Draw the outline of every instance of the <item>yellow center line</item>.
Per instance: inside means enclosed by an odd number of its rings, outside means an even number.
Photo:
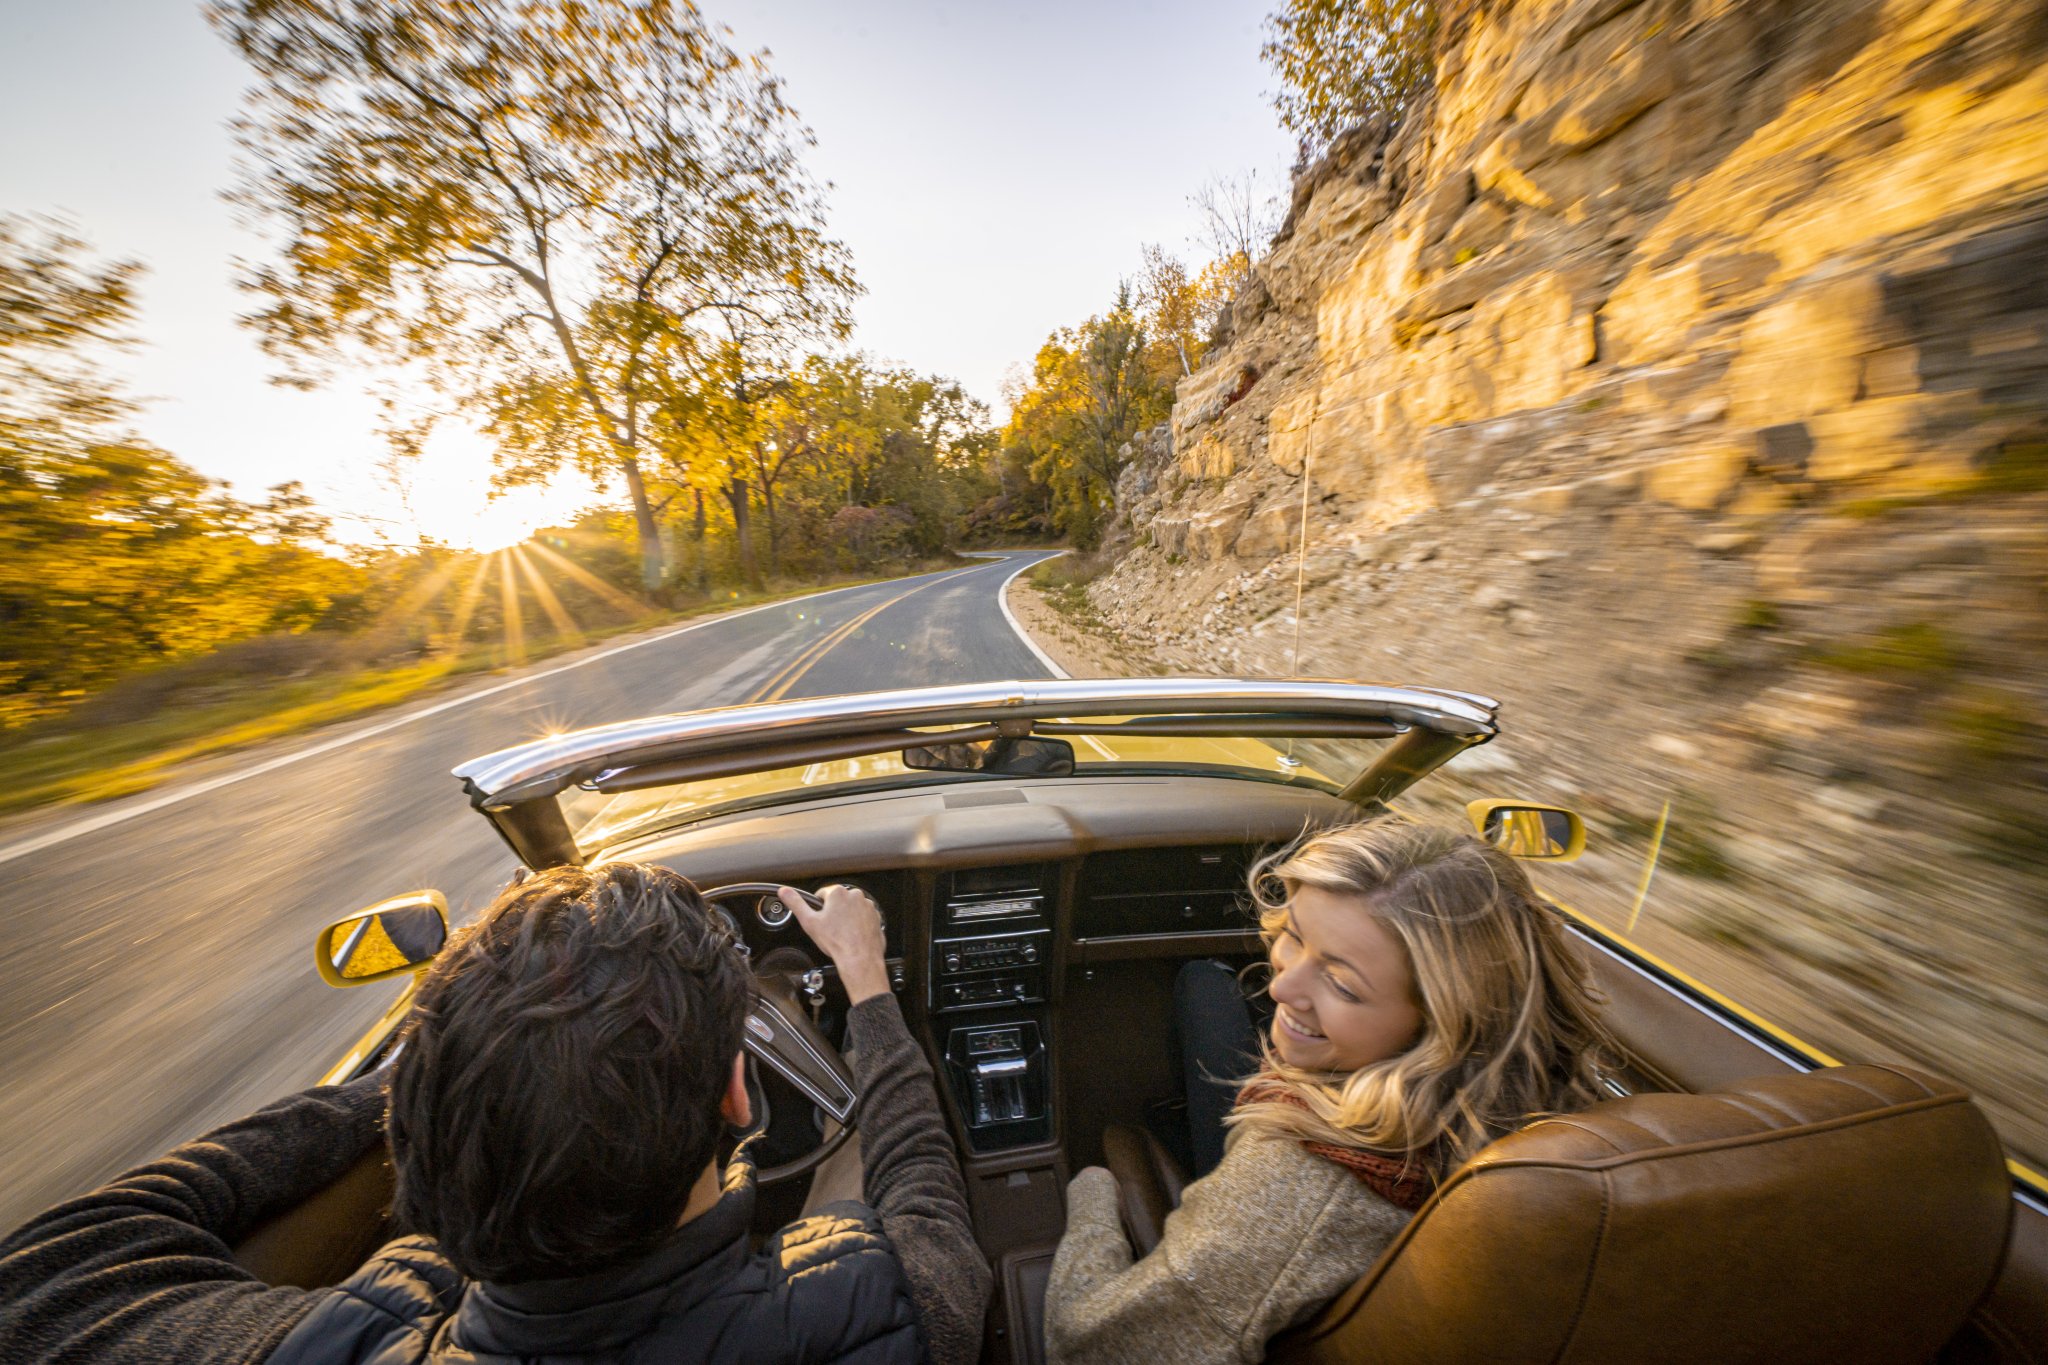
[[[825,654],[897,599],[890,599],[836,628],[804,650],[749,698],[750,703],[781,699],[802,674]]]
[[[888,599],[834,630],[808,647],[746,700],[746,704],[782,699],[806,672],[834,648],[883,611],[910,596],[949,578],[975,569],[962,569],[935,578]]]
[[[893,597],[830,632],[801,651],[740,704],[750,704],[781,699],[806,671],[828,652],[882,611],[913,594],[957,574],[969,572],[985,566],[977,565],[941,575]],[[614,807],[635,797],[638,793],[617,793],[582,828],[594,828],[609,815]]]

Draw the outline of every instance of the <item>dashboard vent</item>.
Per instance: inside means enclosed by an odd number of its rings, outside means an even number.
[[[1075,891],[1074,934],[1081,939],[1252,930],[1258,925],[1248,903],[1247,884],[1249,868],[1258,850],[1250,847],[1225,845],[1204,847],[1144,849],[1093,854],[1085,862]]]

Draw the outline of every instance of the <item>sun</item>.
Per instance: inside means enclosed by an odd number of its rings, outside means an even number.
[[[414,469],[408,504],[420,534],[454,547],[486,553],[525,542],[540,527],[564,523],[602,497],[598,490],[582,476],[567,472],[541,485],[493,490],[488,448],[480,434],[457,430],[437,432]]]
[[[451,507],[430,521],[424,508],[421,512],[422,523],[431,527],[434,537],[454,547],[486,554],[526,542],[540,527],[565,521],[584,504],[566,501],[560,494],[544,488],[511,490],[477,505]]]

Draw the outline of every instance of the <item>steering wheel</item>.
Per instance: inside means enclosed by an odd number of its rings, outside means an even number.
[[[834,1122],[835,1130],[814,1149],[784,1164],[757,1170],[756,1181],[764,1186],[808,1174],[835,1153],[852,1131],[859,1091],[855,1078],[837,1048],[820,1032],[797,1000],[792,979],[782,972],[756,973],[756,1000],[744,1024],[743,1047],[758,1063],[772,1069],[818,1106]],[[700,893],[706,905],[741,896],[775,896],[780,884],[748,882],[721,886]],[[821,898],[799,889],[798,893],[812,909],[822,908]]]

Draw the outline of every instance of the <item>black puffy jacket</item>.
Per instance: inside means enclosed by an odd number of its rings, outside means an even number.
[[[747,1246],[755,1195],[749,1163],[733,1162],[721,1200],[643,1262],[583,1278],[497,1286],[467,1282],[426,1238],[408,1238],[389,1244],[307,1315],[269,1357],[270,1365],[483,1365],[487,1362],[576,1362],[580,1365],[638,1365],[642,1362],[858,1362],[875,1365],[924,1360],[927,1353],[905,1275],[875,1213],[862,1204],[837,1203],[786,1227],[752,1255]]]
[[[232,1249],[267,1219],[300,1206],[347,1173],[382,1142],[384,1101],[379,1074],[286,1097],[38,1215],[0,1240],[0,1365],[267,1365],[283,1362],[755,1360],[922,1360],[927,1350],[945,1365],[969,1365],[978,1358],[991,1277],[969,1227],[965,1188],[926,1063],[890,995],[856,1004],[847,1016],[851,1061],[861,1088],[862,1190],[871,1207],[844,1203],[784,1229],[758,1254],[746,1248],[755,1191],[747,1162],[729,1163],[722,1199],[643,1262],[587,1279],[500,1287],[468,1285],[425,1240],[392,1242],[342,1286],[309,1289],[263,1283],[236,1262]]]

